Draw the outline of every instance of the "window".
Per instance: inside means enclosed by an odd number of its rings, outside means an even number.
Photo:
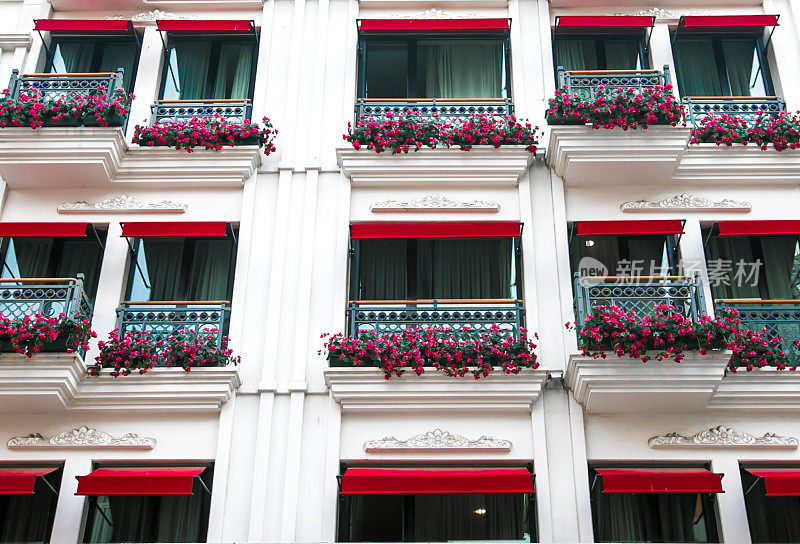
[[[679,34],[674,39],[673,52],[680,92],[684,96],[765,96],[774,93],[764,58],[761,38],[738,35],[715,35]]]
[[[797,235],[775,236],[727,236],[709,235],[710,227],[704,230],[706,264],[710,275],[720,281],[711,281],[711,288],[715,299],[800,299],[800,248]]]
[[[128,300],[143,301],[214,301],[231,300],[236,256],[235,237],[237,231],[233,230],[226,238],[170,237],[138,238],[134,243],[135,259],[132,259],[128,292]]]
[[[566,70],[635,70],[647,67],[643,49],[642,39],[638,36],[582,36],[556,35],[554,43],[554,58],[556,67],[562,67]]]
[[[360,61],[359,98],[508,98],[510,86],[507,38],[488,36],[456,36],[445,38],[418,36],[411,37],[385,36],[362,36],[360,46]]]
[[[767,543],[787,543],[800,542],[800,496],[797,489],[788,492],[783,489],[780,495],[771,494],[766,486],[766,478],[761,474],[773,472],[779,474],[787,469],[743,469],[741,471],[742,484],[745,495],[745,503],[750,530],[751,540],[754,544]],[[800,473],[795,468],[792,472],[796,475]],[[795,475],[794,482],[798,481]]]
[[[124,86],[129,92],[132,88],[138,63],[139,46],[131,37],[108,37],[98,38],[53,36],[48,73],[79,73],[102,72],[115,72],[120,68],[124,69],[123,80]]]
[[[189,36],[176,36],[170,35],[167,50],[160,98],[164,100],[192,99],[251,99],[254,80],[257,49],[252,36],[233,37]]]
[[[90,299],[94,299],[96,292],[103,255],[103,247],[108,229],[99,227],[89,226],[89,236],[79,238],[59,237],[7,237],[2,241],[3,268],[0,278],[76,278],[78,274],[84,274],[84,290]]]
[[[570,252],[571,266],[573,273],[589,276],[656,276],[673,274],[677,267],[677,247],[675,235],[592,235],[584,236],[573,234],[570,243]]]
[[[464,299],[504,299],[519,298],[517,281],[520,271],[517,257],[518,238],[380,239],[354,240],[355,256],[352,267],[351,298],[365,300]]]
[[[9,467],[0,471],[25,471],[29,473],[39,473],[33,482],[33,494],[30,489],[4,490],[0,495],[0,543],[26,542],[48,543],[50,540],[62,474],[62,468],[45,468],[36,470],[31,468],[17,469]]]

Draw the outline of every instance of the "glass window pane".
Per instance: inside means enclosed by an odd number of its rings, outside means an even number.
[[[183,300],[185,297],[182,279],[183,273],[184,239],[170,240],[141,239],[138,248],[136,265],[132,271],[133,277],[130,291],[129,300],[159,300],[164,301]]]
[[[407,90],[408,82],[407,47],[405,43],[368,43],[366,55],[366,83],[365,96],[372,98],[408,98]]]
[[[169,53],[169,61],[162,94],[162,99],[168,100],[183,99],[198,99],[205,98],[209,67],[211,48],[211,42],[196,42],[176,41]]]
[[[724,93],[720,83],[717,62],[715,58],[712,40],[708,38],[690,38],[680,37],[675,40],[673,50],[679,88],[682,96],[720,96]]]
[[[594,70],[599,69],[599,66],[596,51],[596,44],[594,38],[558,38],[555,42],[555,51],[556,65],[561,66],[566,70]]]
[[[640,53],[638,40],[605,40],[606,69],[613,70],[633,70],[642,68],[640,60]]]
[[[767,94],[764,82],[764,74],[761,68],[757,52],[755,39],[725,39],[722,43],[728,82],[733,96],[763,96]]]
[[[50,261],[53,243],[53,238],[32,238],[18,237],[9,239],[9,245],[6,254],[2,278],[37,278],[48,277],[48,266]]]
[[[94,42],[87,40],[77,40],[73,41],[60,41],[56,43],[53,60],[50,73],[79,73],[92,71],[92,62],[94,50]]]
[[[130,90],[138,51],[136,44],[120,43],[104,43],[100,65],[98,69],[101,72],[116,72],[119,68],[123,68],[123,82],[125,89]]]
[[[230,43],[221,45],[220,53],[213,98],[249,98],[252,72],[252,61],[254,49],[253,45],[249,43]]]
[[[418,78],[417,87],[418,95],[430,98],[499,98],[503,96],[503,55],[502,42],[498,40],[424,40],[417,43],[417,68]]]

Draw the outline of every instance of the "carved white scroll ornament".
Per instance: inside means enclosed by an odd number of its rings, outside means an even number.
[[[411,437],[406,440],[400,440],[394,437],[386,437],[379,440],[371,440],[364,443],[363,447],[366,452],[385,452],[442,451],[469,451],[473,450],[486,451],[510,451],[512,446],[511,441],[482,436],[476,440],[471,440],[463,436],[438,429]]]

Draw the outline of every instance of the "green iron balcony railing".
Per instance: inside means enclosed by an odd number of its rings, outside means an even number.
[[[45,100],[54,100],[60,97],[71,93],[83,95],[88,95],[106,92],[110,95],[123,86],[123,69],[119,68],[116,72],[92,73],[67,73],[63,74],[49,73],[40,73],[20,75],[17,69],[12,70],[8,96],[16,100],[22,92],[39,91]]]
[[[408,328],[447,327],[455,329],[469,328],[476,331],[488,331],[496,324],[501,330],[517,336],[524,323],[525,316],[523,302],[516,299],[431,299],[429,300],[357,300],[348,302],[347,311],[349,334],[354,336],[367,331],[377,333],[398,332]]]
[[[668,65],[664,65],[662,70],[649,69],[645,70],[566,70],[560,65],[557,70],[559,87],[566,87],[568,93],[575,93],[588,100],[594,99],[598,91],[598,86],[603,85],[606,89],[630,88],[640,91],[652,87],[670,84],[670,74]]]
[[[362,115],[380,117],[388,113],[399,114],[410,110],[424,117],[430,117],[436,114],[444,120],[468,117],[474,114],[484,114],[491,117],[513,115],[514,110],[513,103],[510,98],[440,99],[378,99],[360,98],[356,100],[355,109],[356,122]]]
[[[151,105],[151,122],[156,123],[185,122],[195,117],[200,118],[207,118],[220,117],[231,123],[241,123],[247,120],[251,120],[252,114],[252,101],[245,99],[212,99],[210,100],[160,100]]]
[[[759,332],[765,329],[767,337],[781,336],[783,349],[793,363],[800,364],[800,349],[793,346],[793,342],[800,339],[800,300],[785,299],[769,300],[737,299],[722,299],[715,302],[716,309],[728,308],[737,309],[741,323],[741,327]]]
[[[146,331],[155,339],[164,339],[180,330],[189,335],[215,330],[216,344],[219,348],[228,329],[231,309],[229,301],[122,301],[117,311],[117,327],[121,334],[131,331]]]
[[[702,285],[698,276],[582,276],[576,273],[574,285],[576,317],[579,326],[590,316],[595,308],[600,305],[615,305],[627,312],[635,311],[640,315],[654,315],[654,306],[666,304],[674,306],[676,310],[694,321],[701,314],[705,313],[705,306]]]
[[[37,313],[50,317],[55,317],[62,313],[69,316],[73,316],[79,312],[91,317],[92,311],[92,305],[84,291],[83,274],[78,274],[76,278],[0,278],[0,315],[10,319],[20,319],[26,315],[32,315]]]
[[[688,123],[695,127],[699,126],[702,120],[707,116],[725,114],[742,118],[749,122],[753,122],[757,118],[763,115],[775,115],[786,110],[786,101],[780,97],[774,96],[755,97],[741,96],[691,96],[682,98],[683,103],[686,108],[686,118]]]

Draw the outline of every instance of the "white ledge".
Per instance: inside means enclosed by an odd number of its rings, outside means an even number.
[[[763,183],[797,185],[800,174],[800,152],[791,149],[779,152],[770,147],[764,151],[755,144],[726,146],[718,146],[712,143],[690,145],[673,177],[673,181],[696,183],[713,183],[716,187],[721,185]]]
[[[616,186],[639,185],[661,185],[669,181],[687,148],[691,130],[687,128],[655,125],[645,129],[595,129],[590,126],[557,126],[549,126],[550,136],[545,160],[568,185],[580,185],[584,184]]]
[[[5,50],[12,50],[21,47],[28,49],[31,44],[31,37],[29,33],[0,33],[0,49]]]
[[[720,409],[773,410],[800,411],[800,371],[779,371],[774,368],[765,367],[748,372],[743,370],[735,373],[728,373],[717,389],[714,396],[709,403],[709,408]]]
[[[79,354],[53,353],[38,353],[29,358],[16,353],[2,353],[0,357],[0,412],[9,414],[50,412],[69,407],[79,392],[81,382],[86,376],[86,368]]]
[[[463,151],[457,148],[424,148],[404,154],[392,155],[389,151],[380,153],[363,148],[359,150],[348,146],[337,148],[337,159],[343,173],[351,179],[352,187],[394,187],[436,184],[456,184],[460,186],[498,186],[515,187],[534,159],[534,155],[522,146],[503,146],[496,148],[489,146],[477,146],[468,151]]]
[[[574,397],[588,413],[669,413],[694,411],[706,408],[717,387],[722,381],[730,356],[730,351],[713,351],[703,357],[695,352],[685,352],[685,358],[679,363],[669,360],[658,361],[653,359],[644,364],[639,359],[621,358],[610,352],[605,360],[574,354],[570,356],[564,380]]]
[[[497,368],[487,377],[476,380],[471,374],[460,378],[450,377],[434,369],[427,369],[420,377],[409,371],[400,377],[394,376],[387,381],[382,370],[377,368],[330,368],[324,372],[325,380],[335,401],[339,402],[343,412],[365,412],[439,410],[524,411],[529,412],[541,395],[544,384],[547,380],[547,371],[522,369],[519,374],[506,374]]]

